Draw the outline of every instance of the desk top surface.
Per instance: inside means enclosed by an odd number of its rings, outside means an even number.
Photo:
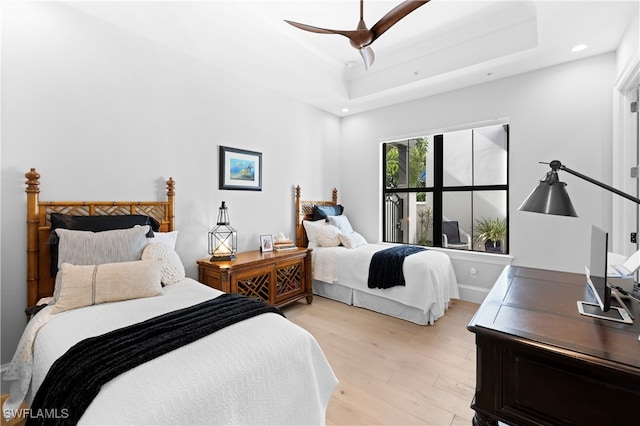
[[[479,335],[483,334],[531,345],[562,354],[627,370],[640,374],[640,304],[630,301],[625,302],[635,318],[634,324],[625,324],[590,317],[579,314],[577,306],[577,300],[596,301],[587,286],[585,275],[513,266],[507,266],[469,324],[469,330]]]

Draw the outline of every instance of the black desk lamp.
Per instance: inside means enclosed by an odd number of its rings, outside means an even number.
[[[632,196],[573,170],[563,165],[557,159],[549,163],[552,170],[546,174],[545,178],[539,182],[538,186],[526,199],[518,209],[523,211],[577,217],[576,212],[566,191],[566,183],[560,181],[558,177],[557,171],[562,170],[610,191],[634,202],[640,205],[640,199]]]
[[[577,217],[577,215],[566,190],[566,183],[560,181],[558,177],[557,171],[562,170],[574,175],[607,190],[634,202],[640,205],[640,199],[632,196],[562,165],[560,161],[555,160],[550,163],[540,163],[550,165],[551,171],[547,173],[545,177],[521,205],[518,209],[522,211]],[[629,297],[634,301],[640,303],[640,299],[632,293],[626,291],[618,286],[612,286],[616,290]],[[616,296],[623,307],[625,306],[623,302]]]

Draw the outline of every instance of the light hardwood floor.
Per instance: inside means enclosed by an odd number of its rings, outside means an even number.
[[[324,298],[315,296],[311,306],[301,301],[282,309],[290,320],[309,331],[318,341],[340,382],[329,403],[326,420],[328,425],[470,425],[473,413],[470,406],[475,386],[475,336],[465,328],[479,305],[469,302],[454,300],[445,315],[432,326],[422,326]]]

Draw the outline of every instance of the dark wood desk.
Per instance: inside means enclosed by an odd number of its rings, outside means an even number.
[[[474,425],[496,425],[498,420],[513,425],[573,424],[578,425],[639,425],[640,419],[640,305],[629,301],[627,305],[636,319],[632,325],[597,319],[579,315],[576,300],[594,301],[583,275],[519,267],[507,267],[503,272],[469,324],[468,329],[476,334],[477,358],[477,372],[475,396],[471,406],[475,410]]]

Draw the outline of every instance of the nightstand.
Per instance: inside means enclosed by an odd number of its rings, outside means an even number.
[[[199,281],[204,284],[227,293],[239,293],[260,300],[277,307],[291,303],[305,297],[308,304],[312,303],[311,249],[303,248],[293,250],[266,252],[255,251],[239,253],[234,260],[212,262],[208,259],[197,260]]]

